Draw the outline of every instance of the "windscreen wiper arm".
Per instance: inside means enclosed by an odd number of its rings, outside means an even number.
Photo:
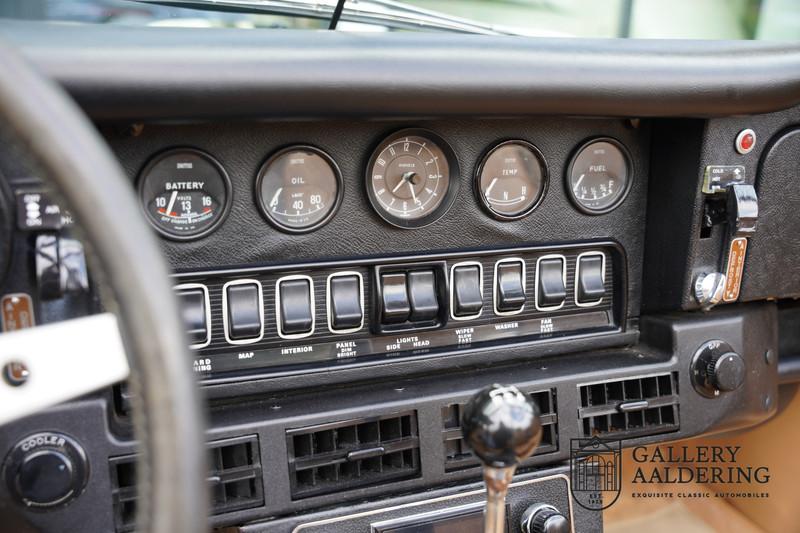
[[[516,35],[520,34],[511,29],[498,27],[421,8],[393,0],[348,0],[344,5],[341,14],[341,20],[360,23],[386,26],[397,29],[418,30],[431,30],[490,35]],[[263,14],[330,20],[337,4],[336,0],[145,0],[133,0],[138,2],[165,6],[234,13]]]

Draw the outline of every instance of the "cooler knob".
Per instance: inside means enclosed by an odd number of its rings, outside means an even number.
[[[3,466],[3,476],[9,491],[19,503],[29,507],[48,508],[64,505],[78,496],[83,490],[88,479],[88,464],[84,450],[74,439],[63,434],[52,432],[44,432],[31,435],[18,442],[7,456]]]

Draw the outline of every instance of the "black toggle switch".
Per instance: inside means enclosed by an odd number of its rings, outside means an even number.
[[[408,291],[411,309],[410,321],[419,322],[429,321],[435,319],[439,312],[439,305],[437,296],[435,275],[433,270],[424,270],[422,271],[412,271],[408,273]]]
[[[361,278],[356,275],[341,275],[331,277],[329,283],[329,301],[330,325],[332,330],[348,330],[361,327],[363,320],[363,312],[361,302]]]
[[[207,298],[205,289],[199,287],[193,288],[178,289],[177,294],[179,301],[182,316],[186,329],[188,339],[192,345],[204,344],[208,341],[209,327],[207,313]]]
[[[385,324],[393,324],[405,322],[409,317],[411,310],[407,290],[406,277],[405,273],[381,274],[382,312],[381,322]]]
[[[599,303],[602,299],[605,293],[603,265],[604,261],[604,256],[598,254],[594,255],[583,256],[578,259],[576,285],[577,289],[576,298],[577,303],[582,304],[588,304]]]
[[[280,333],[284,335],[304,335],[312,332],[314,319],[314,311],[312,307],[312,293],[311,282],[307,279],[292,279],[279,281]]]
[[[227,332],[229,339],[236,341],[241,340],[249,340],[259,338],[263,333],[261,288],[260,284],[255,282],[250,282],[234,285],[230,285],[226,288],[227,314]]]
[[[519,311],[523,308],[525,301],[525,295],[523,271],[523,262],[521,261],[509,261],[496,264],[496,300],[495,304],[498,311],[503,312],[512,312]]]
[[[88,273],[83,245],[78,240],[50,234],[41,234],[36,237],[35,246],[35,262],[36,278],[40,296],[43,300],[56,299],[62,298],[65,294],[87,292],[89,288]]]
[[[537,268],[537,287],[536,304],[538,308],[551,308],[560,307],[565,302],[566,294],[564,279],[565,262],[563,258],[546,258],[538,261]]]
[[[479,315],[482,309],[483,303],[481,268],[477,265],[464,265],[453,268],[452,284],[453,298],[453,316],[458,317],[466,317]]]

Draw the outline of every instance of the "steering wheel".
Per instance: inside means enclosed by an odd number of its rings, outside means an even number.
[[[199,392],[193,376],[184,330],[168,278],[168,272],[152,232],[144,222],[131,185],[103,139],[83,113],[59,86],[40,75],[8,44],[0,43],[0,132],[26,162],[61,194],[78,222],[98,285],[109,312],[0,335],[0,368],[12,361],[27,368],[27,380],[16,388],[0,379],[0,425],[54,404],[106,387],[127,377],[136,400],[132,404],[134,432],[139,444],[137,471],[138,506],[137,525],[139,531],[166,533],[195,533],[207,530],[207,476],[204,430]]]

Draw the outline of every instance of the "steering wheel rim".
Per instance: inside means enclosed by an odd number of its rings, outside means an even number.
[[[205,439],[200,395],[190,368],[190,356],[166,267],[154,236],[141,217],[132,186],[106,144],[89,120],[61,88],[35,71],[9,44],[0,42],[0,119],[6,136],[18,146],[42,178],[56,187],[75,216],[95,266],[95,281],[105,294],[113,294],[116,307],[112,310],[118,316],[130,367],[130,382],[135,397],[132,408],[135,434],[140,448],[137,475],[138,504],[137,523],[138,530],[154,533],[200,532],[208,529]]]

